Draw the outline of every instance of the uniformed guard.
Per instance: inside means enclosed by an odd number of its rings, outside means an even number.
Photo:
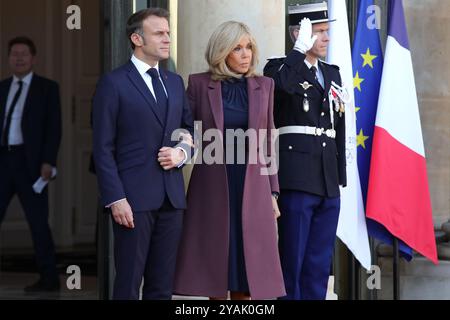
[[[272,77],[275,82],[275,124],[279,131],[279,179],[281,191],[279,199],[281,214],[279,221],[279,242],[281,259],[287,295],[282,299],[297,300],[325,300],[340,208],[340,194],[339,185],[346,186],[345,129],[345,107],[340,74],[337,66],[327,64],[319,59],[326,57],[329,40],[328,34],[329,24],[327,2],[316,4],[289,6],[290,34],[295,43],[294,48],[286,57],[271,59],[264,68],[265,75]]]

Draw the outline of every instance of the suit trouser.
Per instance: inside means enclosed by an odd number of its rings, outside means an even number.
[[[113,294],[113,299],[124,300],[139,300],[139,291],[143,278],[144,282],[142,298],[146,300],[166,300],[171,299],[173,290],[173,281],[178,247],[182,229],[183,211],[171,208],[164,208],[157,211],[143,212],[135,212],[133,217],[135,228],[130,229],[120,225],[113,221],[115,265],[116,271]]]
[[[335,241],[340,207],[340,197],[334,198],[327,198],[298,191],[282,190],[279,201],[281,213],[278,223],[279,227],[279,248],[283,273],[287,295],[280,299],[293,300],[322,300],[326,298],[327,287]]]
[[[7,151],[3,146],[0,150],[0,225],[3,220],[10,202],[14,195],[17,194],[23,209],[30,228],[36,256],[37,265],[42,278],[45,281],[54,282],[57,278],[55,251],[54,244],[48,222],[48,193],[46,187],[41,194],[37,194],[33,191],[32,186],[34,182],[29,175],[25,153],[24,149],[20,148],[13,151]]]

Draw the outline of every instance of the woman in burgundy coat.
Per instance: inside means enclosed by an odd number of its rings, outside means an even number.
[[[209,72],[190,75],[187,92],[195,121],[201,121],[203,141],[195,141],[200,152],[193,168],[187,196],[188,206],[185,215],[183,232],[179,250],[174,289],[175,294],[201,296],[208,296],[212,299],[226,299],[229,291],[231,299],[269,299],[286,295],[278,251],[276,222],[279,212],[276,199],[279,189],[276,171],[271,175],[263,174],[273,163],[261,160],[260,153],[266,153],[271,159],[275,154],[271,147],[273,123],[273,80],[255,74],[255,68],[258,62],[256,43],[247,26],[241,23],[231,21],[220,25],[210,38],[205,57],[209,65]],[[243,138],[244,131],[251,137],[250,130],[254,133],[253,140]],[[207,131],[218,139],[208,139],[203,135]]]

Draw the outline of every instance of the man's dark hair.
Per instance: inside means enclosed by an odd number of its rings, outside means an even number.
[[[127,23],[126,32],[132,48],[134,51],[135,46],[131,39],[131,34],[136,33],[143,36],[143,21],[151,16],[155,16],[163,18],[169,19],[170,14],[166,9],[158,8],[150,8],[144,9],[139,11],[135,13],[128,19]]]
[[[21,37],[17,37],[10,40],[8,44],[8,56],[11,52],[11,50],[14,45],[19,44],[23,44],[28,46],[31,54],[34,56],[36,56],[37,52],[36,47],[33,41],[29,38],[24,36],[19,36]]]

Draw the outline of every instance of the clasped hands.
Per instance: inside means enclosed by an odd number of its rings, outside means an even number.
[[[169,147],[163,147],[159,150],[158,157],[158,161],[162,168],[166,171],[179,166],[185,159],[187,155],[180,146],[175,148]],[[189,134],[184,133],[180,133],[181,143],[186,145],[192,148],[194,146],[192,136]]]

